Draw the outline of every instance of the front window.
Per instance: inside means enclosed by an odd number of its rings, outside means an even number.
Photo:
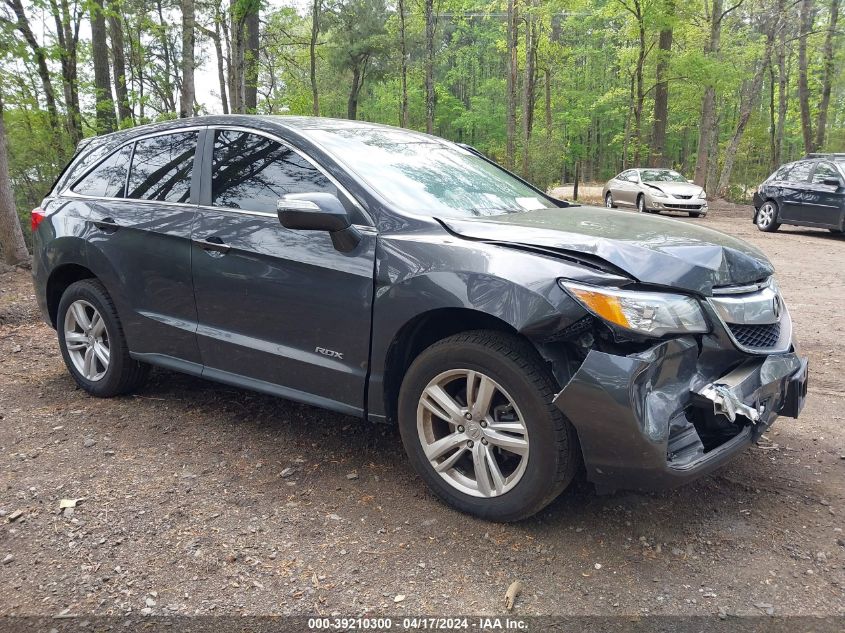
[[[524,183],[470,151],[424,135],[398,130],[351,126],[340,128],[307,130],[308,135],[345,165],[386,201],[406,212],[447,217],[483,217],[546,208],[558,208],[555,204]]]
[[[682,175],[674,170],[662,169],[648,169],[644,170],[641,170],[640,174],[643,182],[681,182],[686,183],[687,179]]]

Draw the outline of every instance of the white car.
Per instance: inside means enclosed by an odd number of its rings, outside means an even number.
[[[707,215],[708,207],[705,192],[702,187],[691,183],[679,173],[671,169],[649,168],[634,168],[622,172],[606,183],[602,193],[606,208],[615,208],[619,205],[636,207],[640,212],[659,212],[663,210],[672,211],[688,212],[691,217],[701,217]]]

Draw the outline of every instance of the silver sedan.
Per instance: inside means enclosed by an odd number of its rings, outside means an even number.
[[[619,205],[636,207],[640,212],[659,212],[663,210],[688,212],[691,217],[705,216],[708,210],[706,195],[701,187],[691,183],[679,173],[671,169],[647,168],[634,168],[622,172],[607,182],[603,188],[602,193],[606,208],[615,208]]]

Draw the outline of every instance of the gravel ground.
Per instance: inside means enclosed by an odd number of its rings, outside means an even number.
[[[842,310],[845,305],[845,240],[820,231],[785,228],[775,235],[756,232],[744,207],[716,206],[709,217],[694,222],[738,235],[761,247],[773,259],[805,353],[811,357],[810,395],[801,419],[780,419],[761,442],[716,475],[668,493],[596,496],[588,484],[577,485],[537,517],[514,525],[491,524],[456,513],[437,502],[409,470],[395,429],[164,371],[155,371],[148,385],[135,396],[97,401],[76,388],[61,361],[54,332],[38,319],[28,272],[0,274],[0,615],[265,614],[501,614],[508,585],[519,578],[524,584],[515,615],[641,614],[845,614],[845,454]],[[77,500],[75,508],[59,510],[62,499]]]

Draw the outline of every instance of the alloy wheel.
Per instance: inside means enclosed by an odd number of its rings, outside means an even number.
[[[110,359],[109,339],[104,320],[99,312],[92,304],[84,300],[80,299],[73,302],[66,311],[64,322],[64,337],[65,345],[72,363],[78,372],[87,380],[94,382],[101,380],[108,370]]]
[[[639,212],[641,213],[645,213],[646,211],[645,201],[644,196],[640,196],[637,200],[637,207]]]
[[[765,229],[769,227],[773,223],[775,212],[774,206],[769,202],[763,204],[758,212],[757,220],[757,224],[760,228]]]
[[[605,198],[605,204],[607,208],[611,208],[613,207],[613,203],[612,194],[608,192]]]
[[[466,369],[456,369],[441,373],[430,381],[420,397],[417,412],[417,430],[426,458],[437,473],[454,488],[466,494],[478,497],[496,497],[506,493],[515,487],[525,472],[529,456],[528,431],[523,417],[514,401],[500,385],[482,372]]]

